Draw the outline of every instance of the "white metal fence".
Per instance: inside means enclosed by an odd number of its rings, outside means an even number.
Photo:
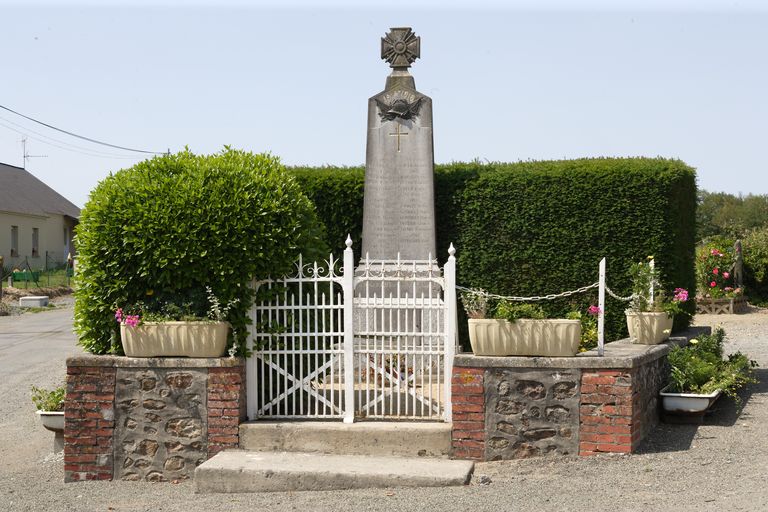
[[[306,266],[300,258],[293,276],[255,283],[261,299],[252,308],[250,345],[253,355],[247,362],[248,418],[340,418],[351,423],[355,418],[451,420],[450,379],[456,344],[455,250],[451,247],[448,260],[441,273],[436,261],[364,260],[356,270],[349,237],[342,263],[332,257],[321,266],[315,262]]]

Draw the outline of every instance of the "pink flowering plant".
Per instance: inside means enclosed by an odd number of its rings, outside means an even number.
[[[566,316],[567,319],[576,320],[580,320],[581,324],[581,335],[579,347],[579,352],[584,352],[596,348],[598,343],[598,330],[597,319],[602,311],[597,305],[590,305],[587,309],[586,314],[578,310],[571,311]]]
[[[743,294],[743,289],[736,286],[733,280],[732,271],[734,260],[733,251],[725,244],[708,243],[697,248],[696,265],[696,271],[698,283],[699,295],[705,298],[730,298]]]
[[[232,308],[240,301],[236,298],[223,305],[216,296],[210,287],[206,287],[205,293],[194,291],[181,294],[177,292],[172,295],[157,294],[152,290],[147,290],[146,299],[124,307],[116,307],[114,316],[117,323],[131,327],[135,327],[145,322],[182,321],[226,321]]]
[[[632,297],[628,311],[637,312],[666,312],[670,316],[689,313],[683,309],[683,304],[689,300],[689,292],[683,288],[675,288],[671,299],[668,299],[661,282],[659,270],[653,263],[653,256],[648,256],[647,261],[643,261],[633,264],[630,268],[630,275],[632,279]]]

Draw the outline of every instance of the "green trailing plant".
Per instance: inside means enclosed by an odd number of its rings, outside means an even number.
[[[95,188],[82,211],[76,241],[79,255],[76,282],[75,325],[80,344],[88,351],[99,354],[122,351],[114,315],[116,306],[153,302],[170,304],[162,314],[205,315],[205,290],[207,285],[222,304],[233,304],[227,315],[239,347],[245,347],[249,308],[253,298],[251,279],[282,275],[290,270],[300,252],[308,262],[327,256],[327,248],[322,241],[323,229],[311,202],[284,169],[276,157],[225,148],[214,155],[199,156],[187,151],[154,158],[110,175]]]
[[[457,248],[457,283],[467,287],[489,290],[501,295],[528,296],[562,292],[597,281],[597,263],[606,256],[608,285],[620,295],[629,295],[631,281],[627,272],[633,261],[654,253],[662,282],[675,283],[695,294],[696,280],[694,267],[696,195],[695,171],[681,161],[659,158],[595,158],[589,159],[508,163],[454,163],[435,166],[435,197],[438,259],[444,263],[450,242]],[[355,249],[359,251],[362,219],[364,172],[362,168],[323,168],[290,169],[307,195],[315,202],[320,217],[329,228],[327,242],[338,255],[343,248],[347,233],[351,233]],[[618,339],[626,336],[625,303],[609,297],[606,304],[606,339]],[[574,307],[572,297],[546,302],[548,316],[563,316]],[[686,327],[691,319],[686,315],[675,316],[675,329]],[[694,312],[693,300],[681,305],[689,313]],[[577,308],[586,309],[591,298],[585,297]],[[460,328],[466,330],[466,322],[459,322]]]
[[[481,290],[467,290],[462,292],[460,296],[465,311],[468,317],[474,319],[484,319],[488,313],[489,305],[488,296],[484,290],[480,289]]]
[[[740,352],[732,353],[723,360],[723,347],[726,337],[723,328],[718,328],[710,335],[703,335],[690,341],[690,345],[683,347],[676,347],[671,350],[668,356],[671,383],[669,391],[679,393],[706,394],[719,390],[738,401],[737,391],[747,384],[757,382],[754,369],[758,364]]]
[[[31,388],[31,398],[37,410],[51,412],[63,411],[65,402],[66,388],[62,386],[50,390],[33,386]]]
[[[598,306],[592,305],[587,310],[586,314],[580,311],[572,311],[566,314],[566,319],[575,320],[579,320],[581,324],[581,334],[579,348],[579,352],[585,352],[597,348],[598,342],[598,325],[597,318],[601,311]]]

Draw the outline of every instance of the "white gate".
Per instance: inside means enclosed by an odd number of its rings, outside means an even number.
[[[442,274],[435,261],[363,261],[356,271],[349,237],[342,267],[331,257],[327,263],[305,265],[300,257],[295,274],[279,280],[269,280],[256,283],[261,298],[252,308],[250,346],[253,354],[247,364],[248,419],[269,418],[343,418],[346,423],[356,418],[450,420],[450,379],[456,339],[455,251],[452,247]]]

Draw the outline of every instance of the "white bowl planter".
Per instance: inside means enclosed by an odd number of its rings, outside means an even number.
[[[167,322],[145,322],[138,326],[133,327],[122,324],[120,328],[123,347],[126,356],[133,357],[171,357],[176,356],[201,358],[214,357],[220,357],[225,354],[228,331],[230,326],[229,322],[218,322],[196,321],[192,322],[176,321]]]
[[[660,343],[669,338],[673,323],[673,317],[669,316],[667,312],[638,312],[626,311],[627,326],[632,343],[653,345]]]
[[[506,320],[496,319],[469,319],[469,332],[472,349],[475,355],[494,356],[546,356],[559,357],[574,356],[578,351],[581,333],[581,324],[579,320],[554,319],[537,320],[531,319],[520,319],[513,323]]]
[[[63,432],[64,428],[64,411],[44,411],[38,410],[36,413],[45,429],[55,432]]]
[[[721,390],[717,390],[709,394],[677,393],[668,392],[667,389],[671,386],[667,386],[659,392],[662,399],[662,407],[666,412],[676,414],[688,414],[703,413],[708,410],[721,394]]]

